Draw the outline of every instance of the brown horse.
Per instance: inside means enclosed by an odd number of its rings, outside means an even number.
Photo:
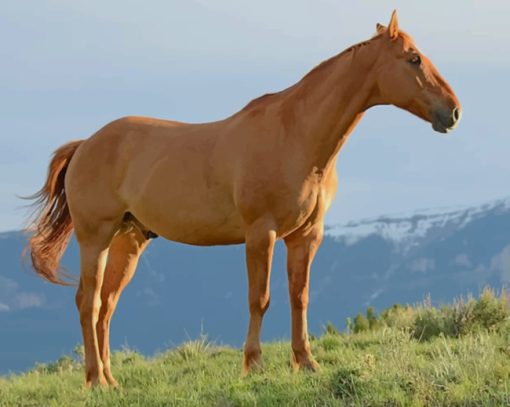
[[[292,321],[292,364],[295,369],[304,368],[315,370],[318,366],[311,354],[307,331],[307,311],[310,266],[322,239],[324,215],[333,200],[337,185],[335,164],[338,152],[367,109],[376,105],[391,104],[406,110],[431,123],[434,130],[445,133],[454,128],[460,117],[461,108],[453,91],[427,58],[419,52],[410,36],[399,31],[395,11],[388,27],[377,25],[377,34],[371,39],[356,45],[320,64],[295,85],[281,92],[260,97],[227,119],[206,124],[191,124],[141,117],[126,117],[108,124],[88,139],[67,144],[57,150],[50,164],[47,182],[36,197],[41,208],[29,246],[35,271],[51,282],[65,284],[58,264],[74,227],[81,254],[81,273],[76,299],[84,340],[86,385],[116,384],[110,369],[109,331],[111,318],[122,291],[133,276],[139,257],[155,234],[173,241],[197,245],[221,245],[245,243],[248,275],[250,321],[244,349],[243,372],[247,372],[261,363],[260,332],[263,317],[269,305],[269,284],[272,254],[276,239],[283,239],[288,249],[288,274]]]

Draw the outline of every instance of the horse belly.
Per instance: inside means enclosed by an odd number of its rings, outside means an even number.
[[[146,228],[167,239],[178,242],[196,245],[211,245],[234,244],[244,242],[244,228],[242,219],[227,188],[221,185],[212,185],[204,180],[203,176],[193,176],[193,174],[176,174],[166,173],[166,176],[153,176],[151,181],[143,190],[136,203],[131,206],[130,211]]]
[[[193,211],[176,208],[167,212],[167,216],[158,219],[151,214],[142,213],[142,215],[134,214],[146,227],[160,236],[172,241],[189,244],[202,246],[217,245],[238,244],[244,242],[244,231],[242,225],[237,216],[234,212],[227,215],[210,211],[207,214],[200,210]]]

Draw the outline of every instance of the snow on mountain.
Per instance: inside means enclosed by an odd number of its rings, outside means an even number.
[[[376,235],[394,244],[396,250],[405,252],[417,245],[424,240],[435,236],[435,232],[458,231],[473,221],[490,213],[510,212],[510,197],[476,206],[461,206],[420,210],[407,213],[388,215],[354,221],[339,225],[326,226],[326,234],[335,239],[348,245],[352,245],[369,236]]]

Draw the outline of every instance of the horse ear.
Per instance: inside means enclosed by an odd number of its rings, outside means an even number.
[[[376,33],[379,34],[383,34],[385,31],[386,33],[387,27],[379,23],[377,23],[376,26]]]
[[[398,25],[397,12],[395,9],[392,14],[390,22],[387,30],[390,38],[395,40],[398,36],[399,29]]]

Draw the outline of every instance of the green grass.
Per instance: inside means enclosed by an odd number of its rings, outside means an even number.
[[[121,388],[86,390],[83,385],[83,373],[79,355],[64,357],[52,364],[38,366],[24,374],[0,378],[0,406],[7,406],[255,406],[493,406],[510,405],[510,331],[508,317],[499,318],[497,324],[483,322],[488,317],[493,321],[495,301],[500,303],[503,297],[483,296],[469,306],[478,317],[458,318],[459,303],[431,311],[431,307],[421,307],[411,319],[409,308],[403,308],[401,322],[397,324],[395,310],[387,325],[383,316],[367,330],[351,334],[339,333],[330,325],[323,336],[312,339],[312,349],[322,369],[318,373],[303,372],[293,373],[290,368],[290,346],[286,341],[263,344],[264,370],[241,379],[242,350],[214,345],[202,337],[150,358],[128,350],[116,352],[112,358],[113,371]],[[446,332],[435,332],[425,338],[416,336],[416,328],[427,329],[428,317],[433,327],[442,326]],[[462,327],[466,326],[466,321],[477,321],[471,330],[456,330],[442,320],[453,322],[452,311]],[[485,313],[480,311],[481,307],[493,311]]]
[[[70,358],[63,358],[54,364],[36,367],[30,372],[0,379],[0,405],[13,406],[73,406],[77,405],[190,406],[327,406],[350,405],[398,406],[449,405],[467,406],[490,405],[498,406],[510,403],[510,341],[506,334],[481,332],[457,338],[438,337],[426,342],[419,342],[403,331],[387,328],[378,331],[349,335],[328,334],[312,341],[313,350],[322,367],[319,373],[300,372],[292,374],[289,364],[289,344],[282,341],[263,345],[265,367],[263,371],[244,378],[240,376],[242,354],[240,350],[193,342],[151,358],[129,351],[116,352],[112,360],[114,372],[121,385],[119,389],[99,389],[90,391],[83,388],[83,374],[81,365]]]

